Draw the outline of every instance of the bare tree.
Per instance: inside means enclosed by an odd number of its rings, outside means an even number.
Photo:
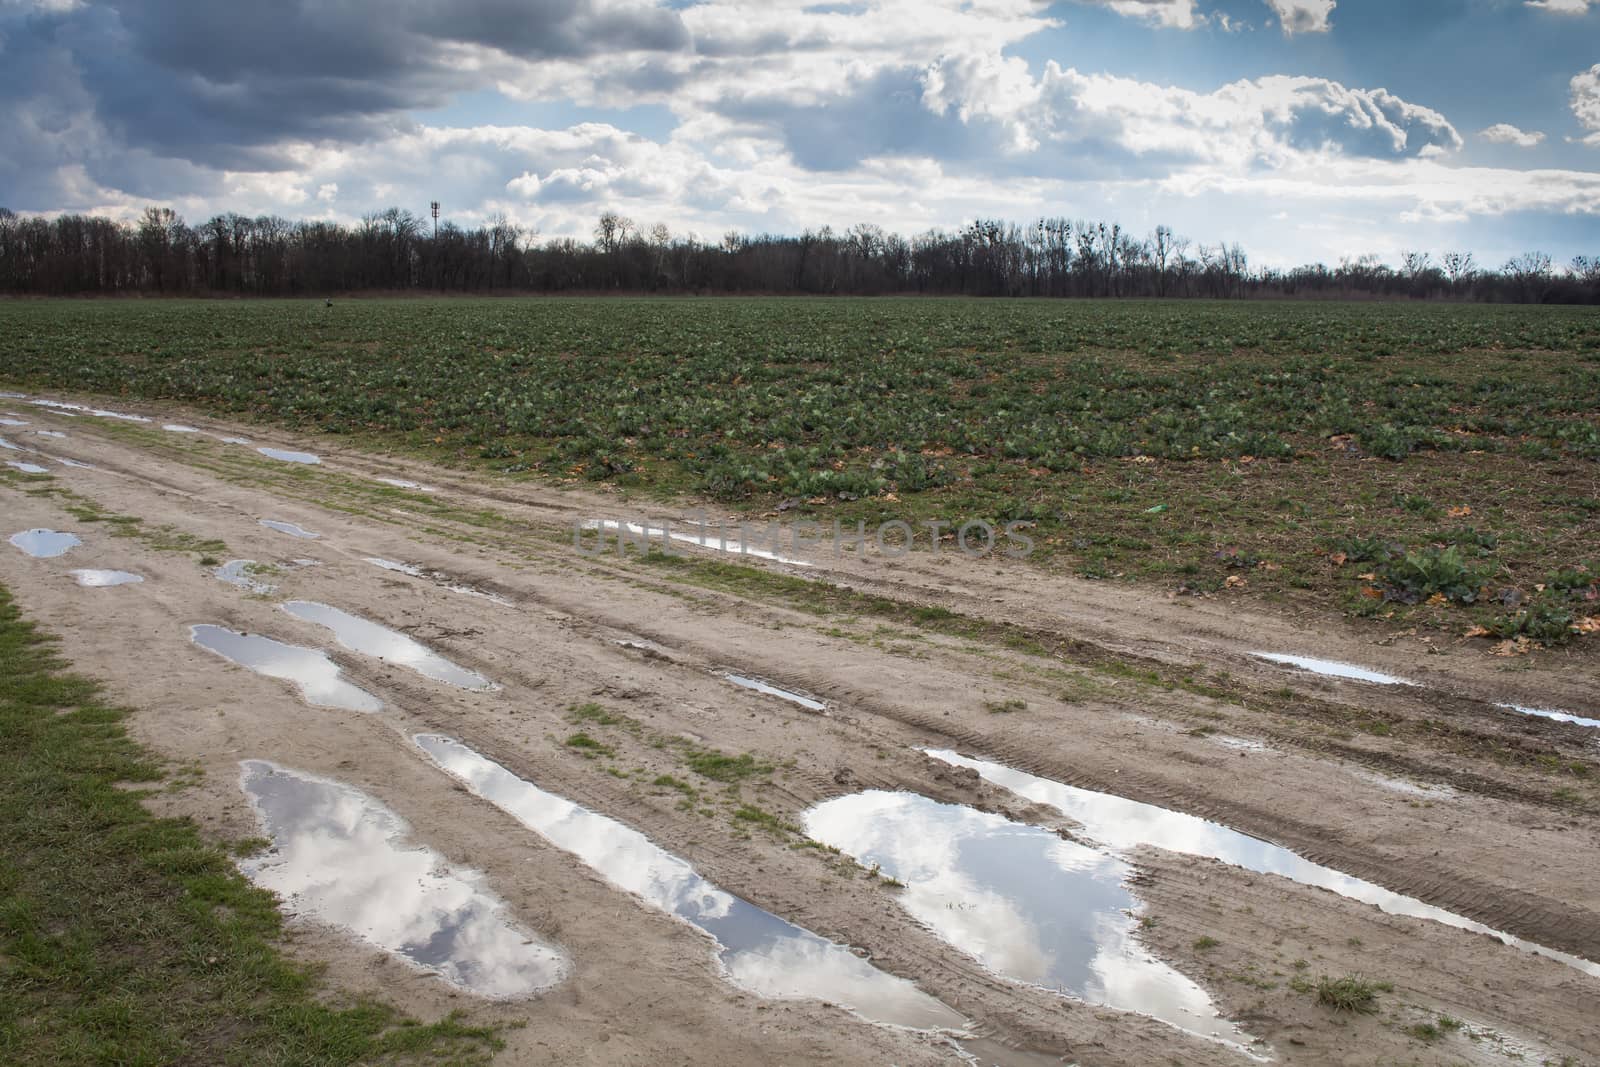
[[[1442,258],[1444,269],[1450,280],[1452,288],[1463,281],[1470,280],[1476,271],[1476,266],[1473,254],[1469,252],[1452,251],[1444,254]]]

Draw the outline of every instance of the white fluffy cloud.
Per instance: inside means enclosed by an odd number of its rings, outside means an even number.
[[[1285,35],[1313,32],[1327,32],[1330,28],[1330,17],[1337,4],[1337,0],[1266,0],[1269,5],[1277,15]]]
[[[1600,146],[1600,62],[1588,70],[1573,77],[1570,82],[1570,103],[1572,111],[1582,126],[1589,132],[1582,140],[1586,144]]]
[[[1525,6],[1561,14],[1574,15],[1580,15],[1586,13],[1590,6],[1600,3],[1600,0],[1525,0]]]
[[[1525,131],[1514,125],[1506,123],[1498,123],[1481,131],[1479,135],[1482,139],[1491,143],[1506,144],[1524,148],[1532,148],[1546,140],[1546,134],[1539,131]]]
[[[1103,0],[1104,5],[1120,15],[1138,18],[1155,25],[1183,29],[1192,29],[1204,21],[1195,13],[1195,0]]]

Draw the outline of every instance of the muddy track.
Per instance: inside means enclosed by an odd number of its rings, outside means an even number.
[[[1507,718],[1486,699],[1507,695],[1569,707],[1581,669],[1563,669],[1546,693],[1525,677],[1511,686],[1461,656],[1441,657],[1456,674],[1405,662],[1392,647],[1370,659],[1339,626],[1330,651],[1431,684],[1438,689],[1390,690],[1300,677],[1247,656],[1258,637],[1227,628],[1212,614],[1102,585],[1066,597],[1052,614],[1033,585],[1058,585],[990,566],[900,565],[888,577],[857,574],[859,561],[804,576],[839,581],[901,604],[946,607],[1033,636],[1047,656],[1007,647],[997,628],[953,635],[897,618],[823,617],[756,593],[747,595],[685,582],[681,573],[574,553],[562,535],[573,519],[616,503],[593,495],[480,484],[347,451],[327,452],[325,468],[289,471],[216,440],[168,440],[86,420],[60,420],[71,435],[48,449],[103,469],[57,470],[52,481],[0,483],[0,504],[16,526],[52,525],[85,534],[85,548],[57,564],[0,555],[0,580],[65,640],[76,664],[144,711],[135,727],[158,749],[208,768],[206,784],[173,804],[218,831],[245,837],[256,832],[235,787],[238,759],[260,757],[340,777],[388,802],[451,856],[480,867],[508,900],[548,927],[580,960],[576,983],[523,1007],[534,1020],[570,1028],[567,1051],[582,1061],[608,1016],[605,1004],[656,1004],[643,1024],[661,1049],[707,1053],[706,1062],[747,1062],[753,1046],[795,1061],[932,1062],[949,1056],[937,1042],[865,1026],[833,1008],[784,1002],[774,1008],[733,990],[718,978],[705,940],[647,911],[488,805],[464,794],[409,743],[417,732],[456,737],[541,786],[645,832],[715,883],[796,923],[868,951],[882,969],[915,981],[964,1013],[1001,1048],[1071,1056],[1081,1063],[1238,1062],[1234,1054],[1153,1021],[1087,1006],[995,976],[946,945],[899,906],[894,890],[802,844],[792,832],[748,827],[733,815],[742,804],[792,823],[807,806],[864,788],[914,791],[1072,833],[1053,811],[977,781],[918,751],[951,747],[1087,788],[1220,820],[1306,857],[1554,948],[1600,959],[1600,912],[1591,885],[1600,827],[1586,806],[1555,794],[1569,782],[1582,795],[1587,786],[1530,764],[1550,752],[1592,763],[1579,727]],[[185,622],[216,623],[327,650],[352,681],[389,706],[370,716],[326,712],[300,703],[292,689],[254,676],[188,645]],[[313,558],[321,567],[289,568],[271,598],[254,598],[215,580],[188,553],[152,552],[95,524],[75,524],[58,498],[31,492],[53,484],[103,507],[227,542],[231,558]],[[321,600],[412,636],[504,687],[496,693],[464,693],[343,648],[275,605],[285,599]],[[1534,1009],[1582,1048],[1589,1033],[1570,1015],[1600,982],[1550,962],[1427,923],[1430,952],[1529,971],[1548,989]],[[733,784],[698,778],[685,761],[691,748],[751,754],[773,770]],[[1262,923],[1297,929],[1322,894],[1297,888],[1252,900]],[[131,565],[151,577],[131,590],[78,590],[64,566]],[[407,561],[504,597],[505,604],[453,593],[438,581],[378,570],[367,556]],[[826,715],[748,691],[721,678],[732,670],[827,701]],[[1136,676],[1230,672],[1226,699],[1149,683]],[[1370,771],[1450,785],[1424,802],[1375,781]],[[1216,730],[1269,743],[1267,751],[1231,752],[1190,727],[1215,723]],[[409,478],[439,488],[432,498],[372,493],[381,477]],[[1405,727],[1402,738],[1340,736],[1351,720],[1371,718]],[[258,517],[284,518],[323,532],[305,542],[260,528]],[[1163,902],[1176,924],[1199,923],[1208,904],[1195,898]],[[747,1045],[755,1013],[790,1020],[766,1044]],[[359,949],[317,946],[368,963],[335,974],[394,975]],[[610,726],[573,719],[570,709],[593,700],[618,720]],[[702,1050],[678,1026],[691,1016],[721,1035]],[[611,754],[587,759],[565,742],[584,729]],[[285,434],[246,434],[258,442],[318,450]],[[1426,996],[1449,1000],[1437,975],[1417,984]],[[693,797],[651,783],[669,776],[694,786]],[[997,715],[988,706],[1018,696],[1027,710]],[[1392,963],[1417,966],[1397,934]]]

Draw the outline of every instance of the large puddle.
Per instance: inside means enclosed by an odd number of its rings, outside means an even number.
[[[276,586],[259,577],[264,569],[255,560],[242,559],[229,561],[213,570],[214,576],[224,582],[246,590],[252,594],[265,595],[275,591]]]
[[[432,849],[407,843],[410,827],[388,807],[347,785],[256,760],[244,761],[241,784],[274,848],[264,855],[240,862],[250,880],[284,897],[290,912],[340,927],[360,938],[475,994],[498,999],[525,996],[553,986],[571,971],[566,955],[515,924],[504,904],[487,889],[479,871],[454,867]]]
[[[302,539],[319,539],[322,535],[307,530],[293,523],[279,520],[259,519],[259,524],[272,530]]]
[[[762,680],[730,673],[724,675],[725,679],[735,685],[791,702],[811,710],[820,712],[826,710],[826,704],[813,698],[780,688]]]
[[[257,451],[266,457],[285,462],[300,464],[314,465],[322,463],[320,457],[312,453],[280,449],[268,447],[257,447]]]
[[[1520,939],[1477,922],[1310,861],[1282,847],[1257,839],[1213,821],[1108,794],[1077,788],[988,761],[965,757],[948,750],[928,750],[928,755],[943,762],[976,770],[984,779],[1028,799],[1051,806],[1081,825],[1086,835],[1108,848],[1119,851],[1150,845],[1180,853],[1220,860],[1255,872],[1275,874],[1376,906],[1387,913],[1427,919],[1461,929],[1486,934],[1528,952],[1551,957],[1589,974],[1600,976],[1600,965]]]
[[[473,691],[486,691],[498,688],[492,682],[475,672],[456,665],[410,637],[366,619],[320,603],[301,601],[291,601],[281,605],[283,610],[300,619],[331,629],[339,643],[348,649],[405,667],[433,680]]]
[[[34,558],[55,558],[63,555],[72,548],[81,544],[81,540],[75,535],[42,528],[37,528],[13,534],[9,539],[11,544]]]
[[[467,784],[469,788],[563,850],[575,854],[614,885],[703,930],[720,944],[720,959],[733,983],[761,996],[814,998],[839,1003],[871,1021],[919,1029],[961,1029],[966,1023],[960,1015],[906,981],[883,973],[841,946],[794,925],[710,884],[683,860],[659,848],[638,831],[544,791],[448,737],[423,734],[414,741],[442,768]]]
[[[203,624],[191,626],[191,637],[197,645],[262,675],[293,682],[310,705],[363,712],[376,712],[384,706],[378,698],[344,679],[339,667],[323,651],[286,644],[261,635],[245,634],[217,626]]]
[[[1410,686],[1416,684],[1407,680],[1373,671],[1358,666],[1345,663],[1291,655],[1261,652],[1253,652],[1253,656],[1279,664],[1291,666],[1322,675],[1386,685],[1405,685]]]
[[[1546,718],[1551,720],[1575,724],[1586,727],[1600,729],[1600,720],[1580,716],[1570,713],[1554,709],[1536,708],[1522,705],[1501,703],[1496,706],[1506,710],[1511,710],[1523,715]]]
[[[1190,1033],[1244,1049],[1252,1039],[1218,1014],[1203,988],[1144,949],[1134,935],[1139,902],[1126,886],[1132,868],[1112,854],[1065,840],[1051,832],[962,806],[942,803],[917,794],[871,791],[822,802],[803,815],[806,834],[907,885],[898,898],[909,913],[944,939],[1001,975],[1113,1008],[1149,1015]]]
[[[89,587],[109,587],[143,582],[144,578],[137,574],[119,570],[93,569],[78,569],[70,572],[80,586]]]

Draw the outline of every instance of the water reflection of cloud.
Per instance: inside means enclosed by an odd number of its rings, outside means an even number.
[[[328,628],[345,648],[405,667],[431,679],[470,690],[486,690],[494,688],[493,684],[477,673],[458,666],[426,646],[403,634],[361,617],[319,603],[300,601],[291,601],[282,605],[283,610],[297,618]]]
[[[324,652],[283,643],[260,635],[240,633],[214,625],[193,625],[190,634],[196,644],[235,663],[268,677],[294,682],[307,702],[316,706],[367,712],[378,711],[383,705],[378,698],[344,679],[339,667]]]
[[[283,896],[293,911],[346,929],[363,940],[437,972],[452,983],[489,998],[525,995],[559,982],[570,969],[564,954],[511,923],[503,904],[486,889],[478,872],[454,868],[430,849],[402,845],[410,829],[397,815],[371,798],[347,786],[259,761],[245,762],[242,784],[275,847],[269,854],[241,864],[252,881]]]
[[[878,970],[848,951],[718,888],[698,874],[687,862],[661,849],[640,832],[541,789],[454,740],[436,735],[418,735],[414,741],[441,767],[467,784],[469,788],[560,848],[573,853],[613,884],[656,908],[674,914],[705,931],[723,947],[720,957],[730,980],[755,994],[771,997],[811,997],[839,1003],[871,1020],[915,1028],[960,1028],[965,1019],[907,982]]]

